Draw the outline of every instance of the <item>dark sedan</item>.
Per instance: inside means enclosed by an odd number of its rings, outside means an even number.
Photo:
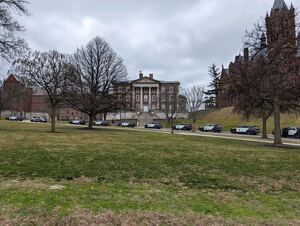
[[[75,120],[71,120],[70,119],[69,124],[76,125],[85,125],[86,123],[87,122],[83,119],[73,119]]]

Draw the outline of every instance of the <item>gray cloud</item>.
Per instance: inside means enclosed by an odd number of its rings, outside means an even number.
[[[128,70],[130,79],[136,78],[139,71],[142,70],[146,73],[154,73],[158,79],[179,80],[184,87],[193,84],[206,84],[209,79],[207,72],[209,66],[215,62],[220,68],[222,64],[226,65],[241,51],[243,34],[256,22],[264,17],[267,11],[271,9],[274,0],[184,0],[84,0],[31,0],[29,6],[32,16],[25,18],[21,18],[21,22],[26,26],[27,30],[25,36],[32,48],[40,50],[56,49],[62,52],[71,53],[78,47],[86,44],[89,40],[98,35],[106,39],[123,58]],[[300,4],[294,1],[294,5],[298,8]]]

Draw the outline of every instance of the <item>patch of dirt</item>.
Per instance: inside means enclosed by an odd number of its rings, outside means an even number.
[[[34,189],[46,189],[50,186],[46,182],[38,180],[0,180],[0,189],[12,189],[17,188]]]

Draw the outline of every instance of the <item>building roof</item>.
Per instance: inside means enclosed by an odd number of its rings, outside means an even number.
[[[274,3],[272,10],[275,10],[288,9],[288,8],[284,0],[275,0]]]

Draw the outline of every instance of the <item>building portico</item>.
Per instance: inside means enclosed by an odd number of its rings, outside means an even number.
[[[177,112],[183,113],[187,115],[186,106],[186,98],[179,93],[180,82],[176,81],[166,81],[158,80],[154,79],[154,74],[149,74],[148,76],[144,76],[142,72],[139,73],[139,78],[135,80],[115,84],[114,90],[123,96],[126,96],[125,104],[126,108],[122,110],[126,112],[130,115],[139,115],[147,113],[151,115],[160,115],[160,118],[163,117],[164,112],[169,105],[172,98],[176,101]]]

